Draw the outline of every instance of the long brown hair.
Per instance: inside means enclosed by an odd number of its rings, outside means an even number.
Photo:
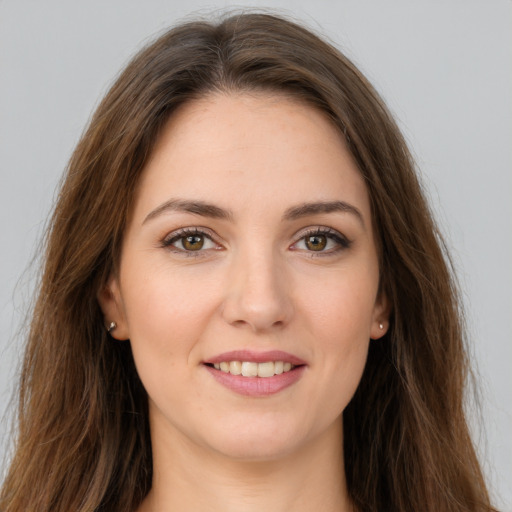
[[[343,54],[304,28],[288,20],[268,14],[240,14],[217,22],[192,22],[173,28],[137,55],[119,77],[98,108],[71,159],[46,238],[45,265],[34,310],[21,379],[16,448],[0,497],[1,512],[134,511],[149,491],[153,477],[146,394],[135,370],[129,343],[116,343],[105,333],[103,317],[96,298],[119,261],[121,241],[138,180],[163,124],[178,106],[213,91],[281,91],[320,110],[339,128],[366,182],[372,206],[380,254],[382,289],[392,303],[391,328],[382,340],[372,342],[364,375],[355,396],[344,412],[345,460],[348,490],[356,506],[363,511],[492,511],[465,419],[462,400],[468,372],[459,300],[446,253],[415,173],[414,164],[398,128],[375,90]]]

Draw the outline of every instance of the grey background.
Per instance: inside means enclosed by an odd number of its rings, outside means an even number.
[[[483,405],[482,421],[473,413],[472,424],[494,497],[503,510],[512,510],[512,338],[511,333],[512,241],[512,0],[387,1],[375,0],[254,1],[235,4],[277,8],[293,14],[332,39],[359,65],[388,102],[413,150],[440,223],[451,248],[464,293],[474,358],[478,369]],[[109,84],[134,51],[160,31],[192,12],[202,14],[232,5],[228,1],[90,0],[82,2],[56,1],[0,0],[0,358],[0,459],[7,446],[8,408],[21,347],[19,331],[28,304],[37,266],[29,267],[30,258],[40,256],[39,242],[60,175],[92,111]]]

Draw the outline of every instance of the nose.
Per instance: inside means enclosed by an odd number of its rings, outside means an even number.
[[[289,322],[293,314],[293,306],[290,293],[292,284],[282,264],[279,264],[278,258],[270,250],[268,254],[254,254],[250,256],[237,258],[233,263],[228,276],[228,283],[222,309],[222,314],[225,321],[234,326],[248,328],[256,332],[266,332],[282,328]]]

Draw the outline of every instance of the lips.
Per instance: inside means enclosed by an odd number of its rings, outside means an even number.
[[[282,361],[285,363],[289,363],[295,366],[305,365],[307,362],[287,352],[275,350],[273,351],[260,352],[245,350],[237,350],[223,353],[203,361],[207,364],[212,364],[233,361],[243,361],[259,363],[263,363],[271,361]]]
[[[302,376],[306,367],[305,361],[291,354],[281,351],[274,351],[260,352],[242,350],[223,353],[204,361],[206,368],[216,381],[236,393],[247,396],[262,397],[275,394],[296,383]]]

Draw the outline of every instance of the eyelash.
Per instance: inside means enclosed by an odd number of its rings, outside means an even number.
[[[211,241],[219,246],[214,237],[209,231],[204,228],[195,227],[193,228],[182,228],[166,236],[161,242],[161,246],[177,253],[191,257],[200,257],[205,255],[206,250],[189,251],[172,246],[176,242],[187,237],[196,236],[200,236]],[[352,242],[344,236],[331,228],[314,228],[301,233],[301,236],[292,245],[292,247],[309,237],[320,236],[324,236],[337,244],[336,248],[325,251],[312,251],[305,250],[310,257],[319,257],[332,255],[351,247]]]

